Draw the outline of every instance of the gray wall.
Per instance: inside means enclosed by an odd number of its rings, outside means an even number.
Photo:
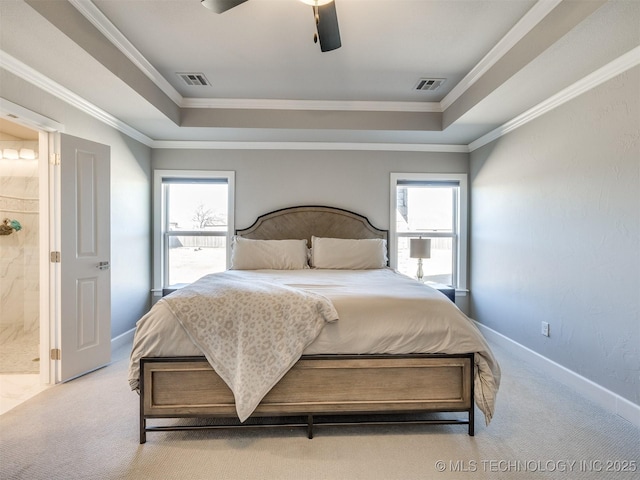
[[[195,169],[232,170],[236,172],[236,228],[249,227],[259,215],[277,209],[297,205],[327,205],[351,210],[366,216],[377,228],[389,229],[389,198],[390,172],[468,173],[468,155],[463,153],[384,152],[255,150],[237,151],[207,150],[166,150],[154,149],[152,156],[154,169]]]
[[[64,133],[111,146],[111,266],[112,318],[111,330],[113,338],[133,328],[135,323],[148,308],[151,284],[150,222],[151,149],[114,129],[74,108],[62,101],[5,71],[0,69],[1,94],[3,98],[56,121],[64,125]]]
[[[640,68],[636,67],[472,153],[470,163],[471,205],[471,313],[480,322],[554,361],[635,403],[640,405],[640,110]],[[541,321],[550,322],[550,338],[540,335]]]
[[[167,150],[153,149],[153,169],[232,170],[236,172],[236,229],[250,226],[259,215],[278,209],[298,205],[324,205],[347,209],[366,216],[373,225],[382,229],[389,229],[390,172],[443,173],[468,173],[468,153],[335,151],[248,150],[244,151],[193,150]],[[463,312],[468,313],[467,296],[458,295],[455,302]]]

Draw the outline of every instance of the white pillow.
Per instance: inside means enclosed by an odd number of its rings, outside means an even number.
[[[312,239],[312,266],[316,268],[325,269],[372,269],[383,268],[387,266],[387,255],[386,240],[382,239],[345,239],[314,237]]]
[[[290,270],[309,268],[307,257],[307,240],[254,240],[236,236],[232,244],[231,265],[230,269],[235,270],[250,270],[267,269]]]

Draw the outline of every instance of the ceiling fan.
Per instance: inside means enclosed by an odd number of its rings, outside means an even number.
[[[322,52],[334,50],[341,47],[341,42],[335,4],[334,0],[299,0],[312,6],[316,25],[316,32],[314,35],[314,42],[319,42]],[[202,5],[211,10],[217,13],[222,13],[247,1],[248,0],[201,0]]]

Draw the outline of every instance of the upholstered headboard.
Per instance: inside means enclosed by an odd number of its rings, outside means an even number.
[[[388,240],[388,231],[375,228],[366,217],[343,209],[323,206],[298,206],[274,211],[260,216],[253,225],[245,229],[236,229],[236,234],[251,239],[263,240],[278,239],[306,239],[310,246],[312,236],[333,238],[360,239],[378,238]]]

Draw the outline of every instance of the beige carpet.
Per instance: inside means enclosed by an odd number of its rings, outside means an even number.
[[[499,394],[495,418],[489,427],[485,427],[479,411],[475,437],[469,437],[464,426],[318,427],[314,440],[307,440],[304,429],[149,433],[147,445],[138,445],[138,396],[130,391],[126,380],[127,350],[117,351],[111,366],[68,383],[49,389],[0,417],[0,479],[143,479],[147,480],[248,479],[495,479],[640,479],[640,432],[628,422],[599,408],[577,396],[564,386],[537,373],[521,360],[496,347],[495,351],[503,370],[503,383]]]

